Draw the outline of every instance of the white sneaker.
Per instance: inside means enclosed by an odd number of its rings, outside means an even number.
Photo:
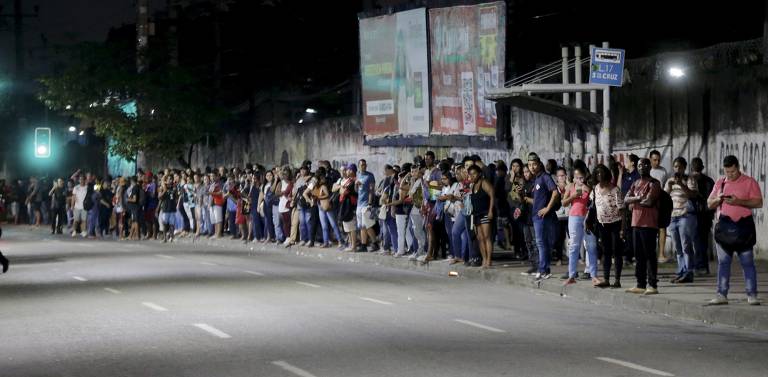
[[[413,253],[409,256],[408,260],[413,261],[417,260],[419,256],[418,253]]]
[[[71,234],[72,239],[73,238],[77,236],[77,232],[75,231],[74,230]]]
[[[404,256],[407,253],[400,251],[395,254],[394,255],[395,258],[399,258]]]
[[[537,279],[541,279],[542,277],[542,273],[538,272],[536,274],[535,272],[534,278]]]
[[[551,278],[552,274],[550,273],[546,273],[542,275],[541,276],[542,279],[547,279]]]
[[[87,232],[82,232],[81,234],[82,238],[86,238],[87,236]]]
[[[708,305],[727,305],[728,303],[728,299],[724,296],[720,294],[717,294],[715,298],[709,301],[708,300]]]
[[[422,262],[426,261],[427,255],[426,254],[419,256],[417,259],[418,262]]]
[[[761,301],[756,297],[758,296],[747,296],[747,300],[748,304],[754,306],[761,305]]]

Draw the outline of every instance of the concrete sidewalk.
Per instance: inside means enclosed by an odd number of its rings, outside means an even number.
[[[444,260],[433,261],[424,265],[404,258],[396,258],[375,253],[358,253],[342,252],[332,248],[325,249],[294,246],[287,249],[281,245],[243,242],[226,238],[215,240],[200,238],[194,243],[199,244],[232,248],[240,248],[249,253],[269,252],[290,254],[305,257],[331,259],[347,263],[364,263],[421,272],[449,277],[449,273],[457,279],[482,280],[499,284],[506,284],[563,295],[564,299],[572,299],[637,311],[660,314],[679,319],[700,321],[706,323],[731,326],[768,332],[768,302],[758,306],[747,306],[742,269],[737,261],[733,264],[728,306],[706,306],[707,301],[715,297],[717,264],[713,262],[711,266],[712,276],[696,278],[695,283],[679,285],[668,283],[676,271],[676,263],[659,265],[659,295],[646,296],[624,293],[625,289],[635,286],[634,267],[625,267],[622,273],[622,289],[594,288],[590,280],[581,280],[563,290],[561,275],[567,272],[567,266],[552,266],[552,278],[537,282],[533,277],[520,275],[530,267],[526,262],[505,260],[509,253],[494,253],[494,267],[485,270],[460,264],[450,265]],[[758,273],[758,292],[768,291],[768,263],[756,260]],[[176,241],[183,243],[192,243],[192,238],[183,238]],[[578,270],[583,271],[584,267],[581,263]]]

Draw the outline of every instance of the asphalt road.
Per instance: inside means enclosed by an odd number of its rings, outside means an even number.
[[[528,289],[440,277],[368,265],[349,264],[276,252],[247,252],[191,245],[83,240],[51,236],[24,228],[6,228],[0,248],[13,262],[10,272],[0,276],[0,377],[70,376],[328,376],[590,376],[768,376],[768,334],[706,325],[578,302]]]

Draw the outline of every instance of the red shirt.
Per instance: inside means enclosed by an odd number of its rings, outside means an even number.
[[[735,181],[727,181],[724,177],[717,180],[709,198],[713,199],[718,197],[721,193],[721,189],[725,183],[723,195],[731,195],[739,199],[752,199],[761,198],[762,194],[759,185],[755,179],[742,173]],[[737,221],[745,217],[752,216],[752,209],[741,206],[727,204],[724,200],[718,212],[734,221]]]
[[[633,197],[639,196],[645,200],[647,194],[652,201],[652,207],[646,207],[636,203],[632,205],[632,227],[637,227],[658,229],[658,200],[661,190],[659,182],[654,179],[639,179],[633,183],[627,195]]]
[[[224,206],[225,204],[225,200],[223,196],[224,195],[220,193],[218,194],[211,194],[213,200],[213,204],[216,206]],[[220,184],[216,183],[215,186],[214,191],[216,192],[220,192],[221,188]]]

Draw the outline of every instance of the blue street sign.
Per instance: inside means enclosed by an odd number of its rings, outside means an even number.
[[[622,86],[623,78],[623,68],[625,51],[621,49],[598,48],[594,48],[591,57],[589,84],[600,84],[614,86]]]

